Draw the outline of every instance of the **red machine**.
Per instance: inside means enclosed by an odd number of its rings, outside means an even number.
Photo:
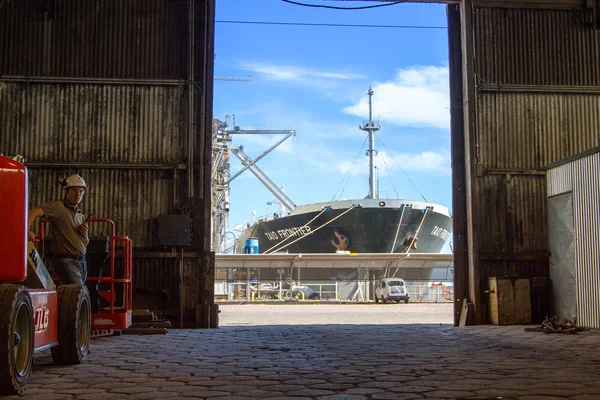
[[[98,282],[98,297],[105,302],[105,306],[98,305],[98,311],[92,314],[92,336],[100,336],[106,334],[111,334],[116,330],[121,330],[130,327],[132,323],[132,241],[128,236],[115,236],[115,225],[112,220],[100,218],[90,218],[87,222],[102,222],[110,224],[111,229],[109,251],[108,274],[99,273],[95,276],[86,278],[88,283]],[[122,243],[122,269],[117,270],[116,253]],[[88,269],[93,261],[89,259],[88,264]]]
[[[51,348],[53,360],[60,364],[79,364],[87,358],[92,325],[97,329],[116,329],[128,327],[131,323],[131,240],[126,237],[116,237],[112,221],[100,219],[95,222],[108,222],[112,227],[109,239],[110,247],[108,254],[110,275],[89,277],[88,282],[98,282],[102,287],[97,295],[109,302],[92,315],[92,305],[88,288],[80,285],[63,285],[57,289],[33,243],[27,241],[28,192],[27,171],[23,164],[0,154],[0,220],[2,224],[0,231],[0,253],[4,257],[0,270],[0,394],[17,394],[23,391],[31,375],[34,353]],[[124,260],[122,277],[115,279],[115,256],[117,244],[122,242]],[[123,289],[119,299],[118,289],[120,285]]]
[[[87,223],[107,223],[110,228],[110,236],[91,237],[87,255],[88,273],[86,285],[90,294],[92,304],[91,333],[92,337],[112,335],[115,330],[121,330],[130,327],[132,323],[132,241],[128,236],[115,236],[115,225],[112,220],[103,218],[88,218]],[[40,226],[40,251],[43,259],[45,257],[45,219]],[[122,254],[121,260],[117,259],[117,253]]]

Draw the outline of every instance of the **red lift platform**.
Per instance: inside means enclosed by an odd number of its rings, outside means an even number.
[[[90,238],[87,257],[88,271],[88,276],[86,280],[86,285],[90,294],[92,314],[91,319],[91,337],[112,335],[132,325],[132,240],[127,236],[117,236],[114,221],[104,218],[89,218],[87,223],[104,223],[109,225],[110,231],[109,236],[102,235]],[[44,223],[48,220],[43,220],[40,229],[40,249],[43,259],[47,253],[44,249],[46,245]]]
[[[89,350],[90,330],[91,324],[90,299],[87,288],[81,285],[64,285],[57,289],[33,244],[28,241],[27,215],[28,211],[28,189],[27,170],[20,161],[0,155],[0,219],[2,223],[0,231],[0,253],[2,257],[2,266],[0,270],[0,394],[18,394],[23,392],[30,378],[33,362],[34,352],[51,349],[53,360],[59,364],[78,364],[86,360]]]
[[[28,242],[28,187],[27,170],[21,161],[0,155],[0,222],[0,252],[2,259],[0,270],[0,394],[19,394],[23,392],[31,376],[34,353],[50,349],[54,362],[58,364],[79,364],[88,357],[91,334],[108,334],[130,326],[132,319],[132,241],[126,236],[116,236],[114,222],[108,219],[89,219],[89,222],[108,223],[110,227],[110,235],[91,238],[88,248],[88,277],[85,285],[62,285],[57,288],[33,242]],[[43,255],[44,235],[42,223],[39,246]]]

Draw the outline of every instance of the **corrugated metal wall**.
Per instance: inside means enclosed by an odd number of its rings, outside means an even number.
[[[473,193],[470,202],[472,209],[472,266],[477,272],[470,275],[475,278],[475,303],[487,304],[487,277],[511,275],[538,277],[548,276],[547,186],[544,167],[600,145],[600,31],[594,30],[591,10],[549,10],[518,8],[495,8],[474,6],[473,12],[466,11],[469,21],[462,21],[467,27],[463,34],[467,44],[472,40],[474,45],[465,52],[466,67],[473,78],[473,101],[466,100],[468,111],[468,146]],[[480,307],[479,322],[485,322],[485,307]]]
[[[51,1],[7,0],[0,9],[0,39],[7,44],[0,47],[0,75],[106,78],[162,79],[188,79],[189,0],[55,0]]]
[[[598,146],[600,142],[598,128],[600,124],[600,85],[599,92],[595,94],[568,94],[505,92],[480,91],[477,100],[478,115],[477,124],[480,155],[487,168],[530,170],[537,169]]]
[[[577,297],[577,322],[585,327],[600,328],[600,234],[598,230],[600,223],[600,153],[592,155],[549,170],[548,175],[548,197],[572,191],[575,241],[575,260]]]
[[[157,215],[187,212],[196,220],[195,229],[205,229],[204,208],[210,209],[210,202],[202,192],[206,164],[210,165],[210,139],[211,131],[204,129],[203,115],[212,115],[212,39],[214,0],[55,0],[51,1],[7,0],[0,5],[0,153],[24,155],[30,174],[30,206],[62,197],[59,180],[73,173],[82,174],[89,187],[83,202],[84,212],[115,220],[118,234],[128,234],[134,241],[134,286],[159,289],[171,293],[170,309],[179,310],[183,302],[188,326],[207,325],[208,316],[200,316],[207,321],[198,323],[199,302],[209,302],[213,299],[202,292],[211,262],[205,251],[203,234],[197,232],[182,267],[178,268],[182,254],[157,246]]]
[[[474,21],[476,48],[476,69],[482,83],[524,85],[557,85],[596,86],[600,85],[600,32],[593,29],[593,15],[591,10],[548,10],[516,8],[475,8]]]
[[[187,88],[178,86],[157,87],[147,86],[48,84],[7,83],[0,90],[2,97],[0,105],[3,132],[2,149],[9,154],[20,153],[31,163],[50,162],[123,163],[146,164],[176,167],[187,159],[188,116],[187,111]]]

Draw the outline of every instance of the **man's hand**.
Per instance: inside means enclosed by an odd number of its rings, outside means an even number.
[[[36,236],[34,232],[30,231],[28,233],[28,240],[32,242],[34,242],[36,240]]]
[[[78,231],[84,238],[85,236],[86,238],[89,227],[86,223],[82,223],[84,224],[79,225],[78,230]]]

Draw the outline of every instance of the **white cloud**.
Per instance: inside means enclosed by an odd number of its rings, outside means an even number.
[[[411,68],[398,70],[394,80],[374,85],[373,108],[374,119],[380,118],[382,122],[388,122],[397,126],[430,127],[445,129],[449,129],[450,123],[449,96],[449,72],[447,66],[416,66]],[[369,113],[367,96],[363,96],[358,102],[351,106],[344,108],[344,112],[367,119]]]
[[[242,68],[246,70],[261,74],[269,79],[287,81],[292,81],[312,83],[324,80],[351,80],[364,78],[364,76],[359,74],[341,71],[333,71],[309,69],[295,66],[278,65],[266,63],[245,63]]]
[[[441,152],[427,151],[419,153],[401,153],[389,155],[385,152],[380,151],[378,156],[375,159],[375,165],[380,169],[380,173],[393,173],[400,172],[402,168],[405,171],[409,171],[432,172],[447,175],[451,174],[451,167],[449,153],[444,151]],[[368,161],[367,157],[361,157],[355,166],[353,161],[344,160],[337,163],[336,168],[340,173],[345,174],[352,170],[352,175],[367,175],[369,170]]]
[[[399,154],[394,157],[400,166],[405,170],[425,171],[438,172],[445,174],[450,174],[451,170],[451,166],[449,156],[447,153],[437,153],[432,151],[428,151],[417,154]],[[386,160],[387,163],[389,168],[389,160]]]

